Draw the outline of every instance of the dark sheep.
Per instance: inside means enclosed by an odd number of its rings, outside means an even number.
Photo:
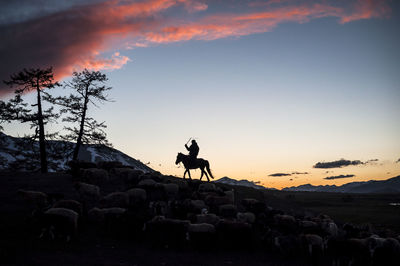
[[[53,208],[64,208],[69,209],[74,211],[80,216],[81,216],[83,211],[82,204],[79,202],[75,200],[61,200],[54,203]]]
[[[118,207],[123,208],[127,208],[129,204],[129,195],[125,192],[113,192],[103,197],[100,201],[100,203],[101,207],[105,208]]]
[[[170,219],[160,216],[155,216],[151,221],[147,222],[145,227],[145,231],[147,235],[147,239],[151,241],[154,244],[164,246],[162,247],[169,246],[182,246],[186,241],[186,235],[190,222],[185,220]]]

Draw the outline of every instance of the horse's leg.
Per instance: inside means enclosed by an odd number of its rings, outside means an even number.
[[[190,171],[188,168],[187,170],[189,177],[190,181],[191,180],[191,176]]]
[[[204,174],[204,170],[205,169],[201,168],[201,172],[200,181],[201,181]]]
[[[206,175],[208,183],[210,181],[209,177],[207,173],[207,172],[202,169],[202,172],[203,170],[205,175]]]
[[[189,169],[186,169],[183,176],[183,179],[185,179],[186,173],[188,170]]]

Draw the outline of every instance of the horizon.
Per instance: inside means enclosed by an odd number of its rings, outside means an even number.
[[[400,175],[400,124],[398,120],[400,113],[400,37],[398,33],[400,3],[380,0],[328,1],[292,1],[278,0],[244,2],[240,1],[164,0],[138,1],[59,1],[55,4],[50,0],[34,3],[21,0],[0,4],[0,32],[6,37],[0,51],[5,63],[0,68],[0,80],[8,79],[10,75],[27,67],[44,67],[53,66],[57,81],[70,81],[72,71],[86,69],[103,71],[109,79],[107,85],[114,88],[108,93],[114,101],[88,110],[97,120],[106,122],[108,138],[115,148],[159,171],[164,174],[182,176],[184,170],[174,164],[178,152],[188,153],[183,146],[190,138],[195,138],[200,146],[199,158],[208,159],[216,180],[225,176],[238,180],[244,179],[277,189],[305,184],[322,185],[340,185],[355,181],[383,180]],[[6,135],[21,136],[30,132],[28,125],[3,124]],[[0,98],[7,101],[12,95],[12,90],[0,84]],[[33,104],[36,96],[32,93],[24,96],[28,103]],[[61,130],[63,124],[50,125],[49,131]],[[200,171],[192,171],[192,178],[199,178]],[[67,94],[61,89],[56,89],[55,95]]]

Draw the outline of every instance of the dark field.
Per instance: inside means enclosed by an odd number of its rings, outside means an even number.
[[[165,247],[155,247],[142,239],[134,240],[109,237],[88,228],[82,228],[77,239],[69,243],[58,243],[41,241],[31,232],[29,222],[30,210],[18,196],[15,192],[19,189],[36,190],[48,193],[58,193],[64,195],[64,199],[76,199],[77,195],[72,186],[72,179],[69,175],[59,174],[0,173],[0,265],[310,265],[305,261],[284,257],[269,250],[259,249],[227,250],[222,247],[216,247],[202,251],[198,251],[186,246],[177,248]],[[325,193],[315,193],[271,191],[263,192],[254,189],[243,187],[235,187],[235,201],[239,202],[244,198],[254,198],[265,200],[269,206],[294,214],[321,213],[329,214],[338,224],[348,222],[363,224],[369,223],[375,228],[380,230],[387,229],[393,230],[396,235],[400,232],[400,206],[390,206],[389,203],[400,202],[400,195],[369,195]],[[102,194],[123,189],[120,183],[114,182],[102,188]]]

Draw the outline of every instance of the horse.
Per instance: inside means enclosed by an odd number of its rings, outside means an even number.
[[[196,159],[195,163],[192,162],[192,160],[189,155],[186,155],[182,153],[178,153],[176,161],[176,165],[182,162],[186,170],[185,170],[183,178],[185,179],[185,176],[187,172],[189,176],[189,179],[191,179],[191,175],[189,169],[195,169],[200,168],[201,170],[201,174],[200,181],[205,173],[206,176],[208,181],[210,181],[208,173],[213,180],[214,178],[211,172],[209,162],[206,160],[200,158]],[[203,170],[206,168],[207,171]]]

